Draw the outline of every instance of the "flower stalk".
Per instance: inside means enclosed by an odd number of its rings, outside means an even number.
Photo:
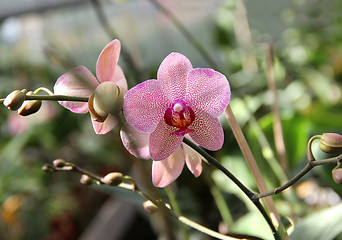
[[[129,176],[124,176],[122,177],[131,183],[122,182],[118,185],[114,186],[110,184],[108,186],[118,187],[122,189],[128,190],[136,193],[147,200],[151,201],[157,208],[168,215],[173,217],[190,227],[210,236],[222,240],[235,240],[242,239],[246,240],[253,239],[260,239],[255,237],[250,236],[238,237],[226,235],[219,233],[197,223],[183,216],[178,214],[165,203],[160,199],[155,199],[137,187],[133,178]],[[54,172],[59,171],[68,171],[81,173],[83,178],[85,175],[92,179],[96,184],[101,185],[108,185],[104,179],[72,163],[59,159],[54,161],[52,165],[48,163],[41,168],[45,171],[50,171]]]
[[[89,99],[85,97],[68,96],[64,95],[26,95],[25,98],[25,100],[37,100],[54,101],[69,101],[84,102],[88,102]],[[0,103],[3,103],[4,99],[0,99]]]

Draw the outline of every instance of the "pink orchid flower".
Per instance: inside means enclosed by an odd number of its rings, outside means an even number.
[[[187,145],[184,143],[182,143],[175,152],[165,159],[161,161],[153,161],[152,170],[152,181],[155,186],[160,187],[164,187],[168,185],[178,178],[182,171],[185,163],[194,176],[197,177],[202,173],[202,161],[200,155]],[[133,126],[127,124],[121,129],[120,133],[123,144],[129,152],[137,158],[148,159],[150,158],[149,147],[149,136],[150,134],[136,130]]]
[[[230,87],[227,78],[222,74],[211,69],[198,68],[193,69],[190,61],[184,55],[177,53],[172,53],[164,59],[159,68],[157,75],[157,80],[148,80],[130,89],[124,99],[124,114],[128,123],[138,130],[149,134],[148,147],[151,158],[155,161],[160,161],[166,159],[173,153],[177,154],[179,148],[185,135],[189,134],[193,141],[203,147],[213,151],[221,148],[223,144],[224,136],[222,127],[218,119],[218,117],[228,105],[230,98]],[[174,159],[173,163],[183,168],[184,162],[183,160]],[[168,173],[174,177],[178,174],[178,171],[170,169]],[[157,172],[156,168],[161,168],[162,163],[153,163],[155,167],[153,171]],[[170,164],[166,163],[162,166],[166,169]],[[158,174],[153,174],[157,179]]]
[[[122,91],[124,95],[127,91],[127,83],[123,72],[120,66],[117,65],[121,47],[120,41],[115,39],[104,48],[100,54],[96,64],[96,71],[97,79],[85,66],[79,66],[66,73],[57,79],[54,88],[54,93],[58,95],[62,95],[82,97],[91,97],[97,87],[106,82],[111,82],[115,84],[114,86],[118,86],[118,92]],[[110,131],[117,123],[115,116],[111,114],[100,120],[91,113],[92,124],[94,129],[97,134],[104,134]],[[83,114],[89,112],[89,107],[87,102],[58,101],[61,105],[73,112]]]

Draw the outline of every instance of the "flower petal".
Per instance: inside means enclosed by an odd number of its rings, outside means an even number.
[[[91,118],[94,130],[96,133],[97,134],[105,134],[112,130],[116,125],[117,125],[118,121],[114,115],[109,114],[104,122],[101,122],[95,121],[92,116],[91,114]]]
[[[156,161],[163,160],[170,156],[173,152],[175,152],[182,142],[183,136],[181,136],[174,134],[174,131],[178,129],[170,126],[165,123],[164,119],[162,119],[155,129],[150,135],[149,144],[150,154],[152,159]]]
[[[202,164],[201,158],[192,148],[187,145],[183,143],[182,146],[184,150],[185,154],[185,162],[188,168],[196,178],[197,177],[202,173]]]
[[[226,77],[222,74],[211,69],[198,68],[189,72],[186,99],[190,105],[208,113],[213,117],[218,117],[224,110],[227,106],[229,102],[230,98],[230,88],[229,83]]]
[[[117,65],[116,67],[112,81],[113,82],[118,86],[124,91],[124,96],[127,92],[127,88],[128,90],[127,83],[125,76],[121,67]]]
[[[158,69],[157,78],[160,82],[164,93],[167,98],[172,101],[184,98],[186,91],[187,77],[188,73],[192,70],[192,65],[188,58],[181,54],[177,53],[171,53],[165,58]]]
[[[128,123],[135,127],[137,130],[145,132],[152,132],[156,127],[160,120],[163,119],[165,112],[167,108],[167,102],[161,90],[160,83],[156,80],[148,80],[144,82],[139,84],[133,88],[129,90],[127,94],[124,99],[124,104],[123,108],[125,117]]]
[[[56,82],[54,88],[54,93],[58,95],[62,95],[82,97],[90,97],[93,91],[99,83],[92,73],[84,66],[78,66],[59,77]],[[88,112],[88,103],[86,102],[59,101],[60,104],[71,111],[77,113],[84,113]]]
[[[96,64],[96,74],[100,82],[110,81],[114,81],[115,73],[120,53],[121,45],[120,41],[116,39],[112,41],[102,50],[100,54]]]
[[[210,150],[214,151],[218,150],[222,147],[224,139],[224,135],[222,127],[218,119],[210,116],[208,113],[202,112],[198,110],[195,110],[195,115],[196,117],[193,123],[188,128],[194,131],[189,133],[189,134],[194,141],[201,146]]]
[[[153,161],[152,170],[152,181],[155,186],[160,187],[164,187],[168,185],[178,178],[178,177],[181,173],[184,166],[184,154],[183,149],[179,147],[175,153],[174,153],[166,159],[161,161]]]
[[[148,159],[150,158],[149,149],[149,134],[147,133],[136,130],[134,127],[126,123],[122,128],[120,131],[120,134],[123,144],[128,151],[137,158]]]

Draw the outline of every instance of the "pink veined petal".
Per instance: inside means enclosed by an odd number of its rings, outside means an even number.
[[[133,88],[129,90],[127,94],[124,99],[124,104],[123,108],[125,117],[128,123],[134,126],[137,130],[145,132],[152,132],[156,127],[160,120],[164,118],[164,114],[167,108],[168,103],[163,94],[161,90],[160,83],[156,80],[148,80],[144,82],[139,84]]]
[[[156,128],[150,135],[149,144],[150,154],[152,159],[156,161],[163,160],[170,156],[173,152],[175,152],[182,142],[183,136],[181,136],[174,134],[174,132],[177,128],[170,126],[165,123],[164,119],[162,119],[159,123]]]
[[[224,139],[224,135],[223,130],[221,124],[217,118],[212,117],[207,113],[203,112],[199,110],[195,110],[196,117],[193,123],[188,128],[194,131],[189,133],[189,134],[194,141],[201,146],[210,150],[214,151],[218,150],[222,147]]]
[[[213,117],[218,117],[224,110],[227,106],[229,102],[230,98],[230,88],[229,83],[226,77],[222,74],[211,69],[197,68],[189,72],[188,78],[188,82],[186,95],[186,99],[189,104],[199,109],[208,113]]]
[[[116,69],[121,47],[121,44],[119,40],[116,39],[112,41],[104,48],[100,54],[96,64],[96,74],[100,82],[111,81],[113,81],[115,74]]]
[[[164,187],[168,185],[178,178],[178,177],[181,173],[184,166],[184,154],[183,149],[179,147],[173,154],[166,159],[165,159],[161,161],[153,161],[152,170],[152,181],[155,186],[160,187]]]
[[[157,77],[158,81],[160,81],[163,91],[166,97],[171,101],[172,101],[184,98],[186,91],[187,77],[188,73],[192,70],[192,65],[188,58],[181,54],[177,53],[171,53],[164,59],[160,66],[158,70]]]
[[[114,115],[109,114],[105,121],[101,123],[94,120],[92,116],[91,118],[94,130],[96,133],[97,134],[105,134],[112,130],[117,124],[118,121]]]
[[[132,126],[127,123],[122,127],[121,131],[120,129],[120,134],[123,144],[128,151],[137,158],[148,159],[150,158],[149,149],[149,133],[142,132],[137,130]]]
[[[82,97],[90,97],[93,91],[99,83],[92,73],[84,66],[79,66],[67,72],[58,78],[54,86],[54,93],[58,95],[62,95]],[[71,111],[77,113],[84,113],[88,112],[88,103],[86,102],[59,101],[60,104]]]
[[[115,83],[117,85],[124,91],[124,95],[126,94],[128,90],[127,83],[126,79],[121,67],[117,65],[114,74],[113,79],[111,81]]]
[[[185,155],[185,162],[188,168],[196,178],[197,177],[202,173],[202,162],[201,158],[192,148],[187,145],[183,143],[181,146],[183,147]]]

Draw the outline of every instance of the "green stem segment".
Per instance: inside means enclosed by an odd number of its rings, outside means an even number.
[[[26,95],[26,100],[39,100],[56,101],[71,101],[84,102],[88,102],[89,98],[85,97],[68,96],[64,95]]]
[[[88,102],[89,98],[85,97],[68,96],[64,95],[26,95],[25,101],[26,100],[38,100],[55,101],[69,101],[84,102]],[[0,99],[0,103],[3,103],[4,99]]]
[[[285,190],[286,189],[294,184],[304,176],[311,170],[315,167],[321,165],[335,163],[337,163],[342,160],[342,154],[336,157],[321,160],[317,160],[309,161],[305,167],[295,176],[287,182],[281,186],[272,190],[263,193],[257,194],[253,196],[253,199],[258,199],[273,195]]]

